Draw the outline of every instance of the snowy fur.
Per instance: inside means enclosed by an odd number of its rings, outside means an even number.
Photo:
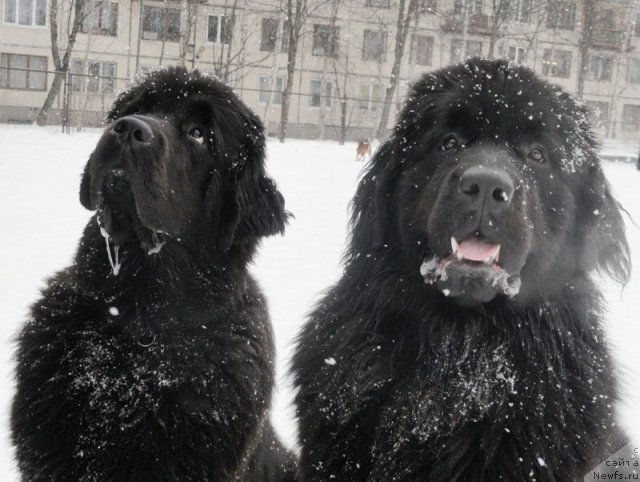
[[[160,70],[119,97],[110,115],[111,122],[135,111],[154,127],[155,141],[119,158],[132,145],[118,146],[108,125],[84,172],[80,195],[84,207],[101,210],[102,218],[94,214],[84,231],[73,264],[50,279],[17,340],[16,369],[17,386],[11,414],[12,437],[18,466],[25,481],[78,480],[93,481],[116,480],[212,480],[292,480],[294,459],[278,442],[267,419],[274,380],[272,334],[263,294],[246,270],[260,238],[283,231],[287,217],[280,194],[264,171],[264,140],[262,124],[227,87],[209,78],[180,69]],[[176,126],[183,126],[187,117],[201,122],[210,136],[226,140],[195,148]],[[159,226],[148,227],[141,216],[167,226],[163,249],[150,256]],[[105,178],[120,163],[128,180],[108,193]],[[119,272],[105,250],[104,231],[119,248]],[[192,93],[188,100],[175,99],[177,90]],[[172,203],[171,194],[179,197],[182,203]]]
[[[423,76],[412,89],[393,136],[375,155],[354,197],[352,231],[344,275],[319,303],[300,334],[293,363],[301,447],[301,470],[306,480],[551,481],[577,480],[627,441],[614,419],[614,406],[617,399],[616,375],[601,328],[602,310],[601,296],[590,276],[598,268],[624,283],[629,275],[629,256],[620,214],[602,174],[582,109],[558,88],[536,78],[532,71],[500,62],[473,61]],[[524,188],[507,216],[514,227],[499,233],[505,260],[522,274],[522,291],[512,299],[500,295],[487,302],[471,303],[444,294],[436,286],[425,284],[418,268],[424,259],[446,256],[452,233],[465,219],[455,208],[443,179],[463,163],[503,161],[514,175],[522,179]],[[520,152],[520,134],[540,138],[551,154],[546,166],[530,165]],[[453,131],[467,140],[467,150],[443,155],[439,143]],[[586,157],[573,163],[577,172],[566,168],[565,151]],[[528,106],[535,100],[538,104],[534,113]],[[515,237],[529,236],[523,245]],[[481,157],[498,152],[495,158]]]

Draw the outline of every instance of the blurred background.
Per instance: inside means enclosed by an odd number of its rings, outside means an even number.
[[[600,139],[638,140],[640,123],[640,11],[637,0],[261,0],[182,1],[2,0],[2,21],[0,25],[0,123],[60,124],[66,129],[100,125],[115,95],[136,75],[165,65],[181,65],[213,74],[232,87],[264,119],[270,135],[295,138],[349,140],[385,138],[392,126],[410,82],[421,74],[475,56],[507,59],[527,66],[579,97],[590,107],[593,122]]]

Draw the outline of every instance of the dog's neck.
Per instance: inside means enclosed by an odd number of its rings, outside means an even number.
[[[168,300],[191,298],[207,299],[220,296],[239,296],[244,290],[244,285],[248,277],[247,266],[254,248],[247,246],[231,247],[241,253],[223,253],[214,246],[194,247],[181,241],[168,239],[155,249],[144,249],[136,240],[118,247],[108,236],[108,232],[101,231],[94,216],[86,227],[76,256],[76,275],[82,279],[84,286],[88,287],[97,294],[108,295],[135,288],[138,293],[153,292],[157,297]]]

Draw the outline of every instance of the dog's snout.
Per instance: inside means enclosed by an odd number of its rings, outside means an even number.
[[[154,139],[154,134],[150,124],[143,119],[137,116],[127,116],[117,120],[111,127],[111,131],[118,136],[124,142],[147,143]]]
[[[514,185],[513,180],[509,174],[502,169],[477,166],[473,166],[465,170],[462,175],[459,182],[459,193],[470,204],[491,214],[496,214],[503,209],[510,206],[514,192]]]

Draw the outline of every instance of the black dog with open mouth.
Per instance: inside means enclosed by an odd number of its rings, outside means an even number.
[[[354,199],[351,237],[343,276],[318,305],[300,335],[293,365],[298,392],[296,401],[301,430],[301,470],[305,480],[552,481],[577,480],[620,447],[626,438],[613,419],[616,390],[614,370],[600,325],[601,297],[591,273],[597,269],[624,283],[629,278],[629,255],[620,212],[601,169],[584,109],[558,87],[537,78],[531,70],[504,62],[474,59],[421,77],[412,87],[391,139],[381,146],[365,172]]]
[[[274,349],[265,300],[246,269],[261,237],[283,232],[287,218],[283,198],[263,168],[265,143],[262,123],[227,87],[212,78],[179,68],[156,71],[118,97],[109,115],[109,124],[90,157],[81,180],[80,199],[85,208],[96,211],[85,230],[73,265],[52,278],[18,339],[17,384],[11,419],[17,462],[25,480],[210,480],[292,480],[295,469],[291,455],[278,443],[267,417],[274,381]]]

